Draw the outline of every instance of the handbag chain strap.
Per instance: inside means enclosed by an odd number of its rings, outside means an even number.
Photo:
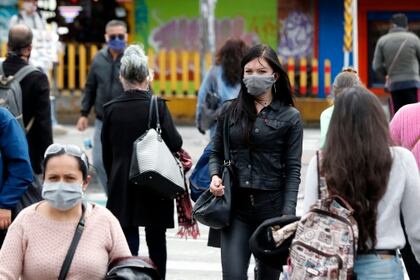
[[[154,95],[153,94],[150,100],[149,110],[148,129],[150,129],[152,120],[153,108],[155,108],[156,118],[156,130],[159,135],[161,135],[161,127],[159,117],[158,104],[157,97]]]
[[[67,254],[61,268],[58,280],[62,280],[66,279],[67,274],[70,268],[74,255],[76,249],[81,237],[85,224],[85,210],[86,206],[84,202],[82,202],[82,214],[79,221],[70,246],[68,250]]]

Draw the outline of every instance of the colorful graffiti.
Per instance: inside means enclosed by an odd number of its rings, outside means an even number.
[[[184,50],[192,51],[201,49],[200,32],[199,33],[200,23],[198,18],[190,19],[183,17],[174,19],[152,30],[149,40],[150,46],[157,50],[165,49]],[[246,43],[251,44],[259,41],[258,35],[254,32],[247,32],[245,29],[245,20],[241,17],[237,17],[233,19],[228,19],[228,18],[216,20],[215,24],[216,44],[216,49],[222,46],[225,41],[229,38],[234,37],[243,39]]]
[[[279,41],[278,52],[280,56],[285,57],[303,57],[307,56],[311,54],[313,49],[313,31],[314,33],[313,21],[309,15],[301,11],[294,11],[289,13],[287,17],[284,21],[280,21],[279,36]]]

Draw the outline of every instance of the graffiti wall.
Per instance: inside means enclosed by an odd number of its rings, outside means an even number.
[[[135,41],[142,43],[147,48],[151,47],[156,50],[166,49],[185,50],[200,50],[201,44],[199,28],[199,1],[195,0],[183,0],[181,4],[175,4],[171,1],[161,0],[136,0],[136,34]],[[277,46],[277,20],[276,0],[257,1],[251,0],[218,0],[216,6],[215,14],[216,20],[215,24],[216,50],[230,37],[238,37],[250,44],[261,42],[269,44],[273,47]]]
[[[296,58],[303,57],[309,57],[313,56],[314,44],[314,1],[296,0],[292,1],[284,0],[278,0],[278,45],[277,50],[280,56],[285,57],[292,57]]]

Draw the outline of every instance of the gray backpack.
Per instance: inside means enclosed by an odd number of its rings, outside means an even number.
[[[0,63],[0,107],[3,107],[10,111],[11,113],[25,130],[28,131],[33,124],[33,118],[25,129],[23,122],[22,107],[22,91],[20,83],[27,75],[35,71],[40,71],[39,69],[31,65],[27,65],[20,69],[15,75],[7,76],[4,73],[3,67],[3,63]]]

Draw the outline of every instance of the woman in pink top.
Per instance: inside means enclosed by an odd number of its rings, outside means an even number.
[[[42,195],[45,200],[35,204],[23,210],[11,225],[6,236],[3,246],[0,251],[0,279],[5,280],[13,279],[32,280],[41,280],[58,279],[62,265],[71,243],[77,225],[82,214],[82,197],[90,179],[88,175],[88,161],[86,156],[78,146],[54,144],[45,151],[44,168],[44,181]],[[67,279],[104,279],[109,263],[118,257],[131,256],[131,254],[118,221],[106,208],[86,202],[85,219],[85,226],[80,239],[67,275]]]
[[[419,170],[420,170],[420,103],[415,103],[404,106],[396,113],[391,121],[390,126],[390,131],[392,139],[396,145],[404,147],[412,151],[416,159]]]

